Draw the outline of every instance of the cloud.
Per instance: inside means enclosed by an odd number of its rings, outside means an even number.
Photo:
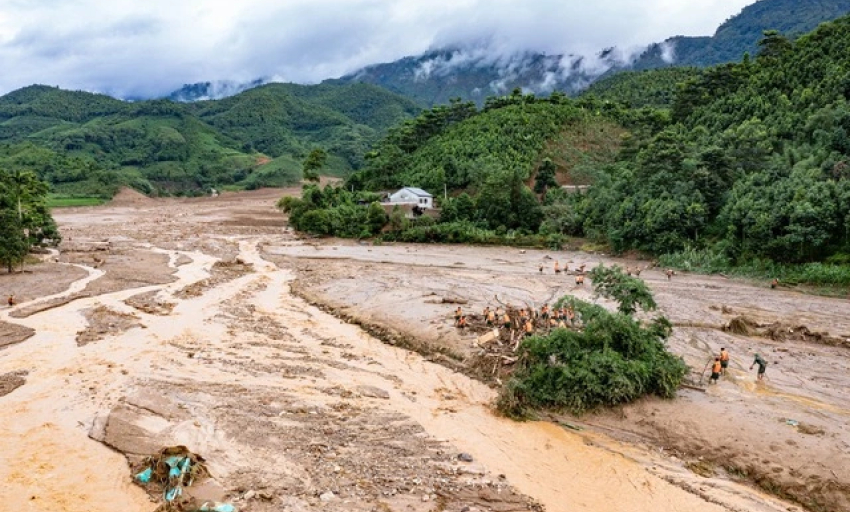
[[[0,6],[0,94],[34,83],[122,95],[145,96],[165,94],[187,83],[224,79],[239,82],[274,76],[287,81],[310,83],[346,74],[373,63],[386,62],[447,45],[466,49],[421,69],[422,78],[468,59],[499,60],[510,66],[512,56],[528,51],[581,56],[581,67],[599,66],[598,53],[604,47],[626,48],[626,53],[674,35],[709,35],[726,19],[754,0],[648,0],[638,3],[628,0],[601,0],[590,2],[573,0],[521,2],[517,0],[323,0],[179,0],[4,0]],[[542,82],[556,80],[558,76],[546,76]]]

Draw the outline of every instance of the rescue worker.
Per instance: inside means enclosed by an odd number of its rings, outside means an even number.
[[[457,327],[461,329],[463,329],[467,327],[467,317],[463,314],[459,319],[457,323]]]
[[[8,305],[9,307],[13,307],[16,303],[14,294],[10,294],[7,299]]]
[[[543,263],[540,263],[539,268],[539,273],[541,273],[542,275],[544,267]]]
[[[581,286],[583,286],[584,282],[584,275],[577,275],[575,279],[576,285]]]
[[[455,318],[455,323],[457,324],[462,316],[463,316],[462,309],[460,306],[458,306],[454,314]]]
[[[486,323],[488,327],[491,327],[495,325],[496,319],[496,315],[494,311],[490,310],[487,314],[486,319]]]
[[[674,274],[674,271],[671,269],[667,269],[665,273],[667,277],[668,280],[672,280],[671,279]]]
[[[778,285],[779,284],[778,279],[774,278],[771,283],[770,285],[771,289],[775,289]]]
[[[712,366],[712,371],[709,383],[712,383],[716,384],[719,378],[722,367],[721,361],[720,357],[715,357],[715,360]]]
[[[554,266],[554,270],[555,274],[560,274],[561,272],[560,265],[559,267],[559,262],[556,260],[555,259]]]
[[[730,355],[725,347],[721,349],[720,354],[721,370],[721,374],[724,375],[727,373],[727,369],[730,359]]]
[[[530,319],[526,319],[524,327],[525,336],[528,337],[533,335],[534,333],[534,328],[533,324]]]
[[[511,319],[507,311],[506,311],[503,316],[503,327],[506,329],[511,329],[512,323]]]
[[[757,352],[755,355],[754,361],[750,367],[750,371],[757,363],[759,367],[758,369],[757,378],[759,381],[763,380],[764,375],[766,370],[767,361],[762,358]]]
[[[543,320],[548,320],[550,315],[549,313],[549,309],[548,304],[544,304],[541,309],[540,315]]]

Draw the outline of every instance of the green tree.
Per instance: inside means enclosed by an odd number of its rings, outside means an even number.
[[[636,312],[638,306],[645,311],[655,310],[657,306],[648,287],[643,280],[626,275],[619,266],[605,267],[601,265],[592,269],[589,275],[592,281],[594,290],[597,295],[614,300],[618,303],[618,311],[630,316]]]
[[[305,180],[312,182],[319,182],[319,172],[326,164],[328,156],[324,150],[320,148],[316,148],[310,152],[303,163],[303,176]]]
[[[6,255],[3,261],[8,265],[11,258],[23,265],[24,258],[15,256],[21,252],[19,240],[23,240],[25,254],[34,244],[51,243],[58,243],[60,239],[56,225],[46,205],[46,198],[48,190],[47,184],[37,178],[35,174],[29,171],[15,170],[13,171],[0,171],[0,211],[3,215],[3,232],[5,236],[0,239],[0,244],[8,247],[3,251]]]
[[[29,250],[29,248],[22,224],[16,213],[11,209],[0,210],[0,265],[5,266],[10,274],[14,266],[23,261]]]
[[[534,192],[540,194],[545,194],[550,187],[557,187],[558,185],[556,179],[556,167],[550,158],[544,158],[537,172],[534,188]]]
[[[368,229],[371,234],[378,234],[388,222],[389,218],[384,209],[379,202],[371,202],[367,211],[367,219]]]

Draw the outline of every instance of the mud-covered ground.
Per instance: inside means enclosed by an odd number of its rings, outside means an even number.
[[[13,282],[21,301],[13,308],[0,308],[0,330],[31,335],[0,350],[0,452],[9,463],[0,465],[0,501],[11,510],[64,511],[152,511],[158,504],[130,479],[131,465],[165,446],[183,444],[207,459],[212,479],[192,491],[200,498],[231,501],[242,511],[362,510],[367,511],[657,511],[784,511],[797,506],[761,492],[723,469],[718,453],[739,473],[746,461],[823,495],[812,477],[820,474],[822,487],[846,484],[846,405],[839,390],[846,377],[845,348],[732,337],[704,326],[744,313],[761,322],[788,315],[803,298],[788,291],[784,301],[756,286],[682,275],[669,282],[650,271],[644,272],[669,316],[704,328],[678,328],[673,346],[696,367],[714,346],[726,342],[735,357],[733,375],[707,393],[685,392],[674,402],[652,401],[567,423],[588,427],[580,432],[553,422],[518,423],[493,415],[494,388],[463,373],[474,340],[454,332],[444,297],[462,298],[476,311],[492,301],[538,303],[575,291],[570,276],[538,275],[536,264],[547,256],[595,265],[599,258],[591,255],[432,246],[363,246],[354,243],[297,239],[273,205],[285,191],[268,190],[192,200],[153,200],[126,191],[110,205],[55,211],[65,239],[58,254],[24,274],[0,275],[0,289]],[[832,333],[845,332],[840,304],[826,301],[806,309],[806,326]],[[770,380],[758,388],[742,369],[755,346],[771,355]],[[742,292],[728,304],[735,313],[712,310],[727,286]],[[337,317],[345,317],[398,344],[395,348]],[[798,422],[794,427],[778,420],[786,416]]]
[[[643,269],[640,276],[651,288],[662,312],[676,325],[669,349],[684,358],[692,369],[691,384],[707,383],[706,363],[724,346],[733,354],[729,374],[706,392],[684,388],[676,401],[647,399],[627,407],[568,420],[626,440],[645,442],[678,456],[701,475],[748,481],[817,510],[850,510],[850,399],[845,390],[850,381],[850,306],[846,300],[819,297],[721,277],[679,274],[668,280],[662,269],[646,268],[647,262],[620,260],[582,253],[454,246],[401,245],[372,246],[343,242],[330,242],[309,246],[265,247],[270,259],[299,270],[294,289],[311,302],[323,304],[346,319],[392,331],[386,337],[419,347],[424,353],[447,353],[450,367],[467,366],[479,351],[475,333],[458,331],[452,324],[455,305],[435,298],[462,302],[465,311],[480,315],[484,307],[541,306],[567,294],[594,301],[590,285],[576,286],[573,273],[554,274],[554,261],[572,270],[583,264],[589,269],[601,263]],[[757,336],[740,336],[722,330],[735,318],[746,318],[751,325],[771,326],[775,332],[768,338],[764,329],[752,329]],[[749,367],[757,351],[769,360],[767,379],[759,384]],[[799,332],[818,332],[803,338]]]

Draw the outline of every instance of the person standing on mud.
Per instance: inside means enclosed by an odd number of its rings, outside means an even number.
[[[488,308],[487,314],[486,317],[486,322],[488,327],[492,327],[495,325],[496,319],[496,313]]]
[[[716,357],[712,366],[712,371],[709,382],[710,384],[712,383],[717,384],[722,368],[721,360],[720,357]]]
[[[750,371],[757,363],[759,367],[758,369],[757,378],[759,381],[763,380],[764,375],[766,370],[767,362],[756,352],[753,364],[752,363],[750,367]]]
[[[459,305],[456,309],[454,316],[455,316],[455,324],[457,325],[460,321],[461,317],[463,316],[462,309]]]
[[[512,325],[511,317],[510,316],[507,310],[504,314],[503,319],[503,327],[506,329],[511,329]]]
[[[10,294],[8,297],[7,302],[8,302],[8,306],[11,307],[15,306],[16,302],[15,303],[15,298],[14,294]]]
[[[534,327],[532,322],[531,319],[526,319],[524,329],[526,338],[527,337],[531,337],[534,333]]]
[[[720,353],[721,373],[722,375],[726,375],[729,362],[730,356],[728,352],[725,347],[721,349]]]

